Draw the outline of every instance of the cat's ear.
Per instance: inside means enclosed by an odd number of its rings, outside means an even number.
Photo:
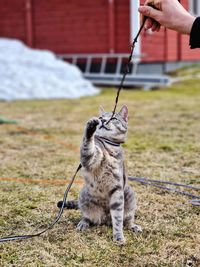
[[[99,115],[102,116],[105,112],[104,108],[101,106],[99,108]]]
[[[128,109],[126,105],[123,105],[123,106],[120,111],[119,114],[124,120],[125,121],[127,122],[128,120]]]

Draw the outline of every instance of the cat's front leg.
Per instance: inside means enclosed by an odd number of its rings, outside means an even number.
[[[142,230],[141,226],[135,224],[134,220],[136,207],[136,201],[134,192],[131,186],[127,185],[124,190],[124,203],[125,201],[124,208],[124,225],[129,229],[136,233],[142,232]]]
[[[118,187],[117,186],[115,192],[113,188],[112,193],[112,194],[110,197],[110,211],[112,220],[113,234],[113,240],[117,242],[117,243],[121,245],[125,244],[125,239],[123,233],[123,224],[124,206],[124,195],[122,189],[121,189]]]
[[[87,122],[84,135],[83,140],[81,147],[81,162],[82,166],[88,169],[94,169],[98,167],[101,162],[101,160],[103,156],[101,149],[95,145],[94,136],[97,126],[100,122],[98,118],[94,117]]]

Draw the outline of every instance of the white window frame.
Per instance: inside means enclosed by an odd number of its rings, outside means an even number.
[[[130,42],[132,43],[140,27],[140,15],[138,11],[138,9],[140,5],[140,0],[130,0]],[[137,55],[141,55],[141,48],[140,37],[139,37],[134,50],[134,54]],[[138,58],[137,60],[139,60]]]
[[[192,15],[196,16],[200,16],[200,1],[198,0],[188,0],[189,2],[189,11]],[[196,9],[195,11],[195,7],[196,5]]]

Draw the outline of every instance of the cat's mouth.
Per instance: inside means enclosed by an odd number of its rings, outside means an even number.
[[[108,131],[111,131],[111,129],[107,128],[104,124],[103,122],[102,124],[99,128],[99,129],[103,129],[102,128]]]

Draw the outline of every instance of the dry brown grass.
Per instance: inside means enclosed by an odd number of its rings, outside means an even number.
[[[103,91],[101,95],[78,100],[36,101],[25,101],[9,103],[0,102],[0,113],[11,119],[18,120],[19,125],[0,125],[0,172],[1,184],[0,193],[1,203],[0,236],[15,234],[31,233],[38,229],[47,226],[57,212],[56,202],[62,198],[65,187],[54,180],[64,182],[66,177],[71,177],[79,162],[79,147],[85,122],[91,117],[98,114],[98,106],[102,105],[108,110],[112,109],[115,96],[115,90],[109,89]],[[186,262],[191,259],[194,266],[200,266],[200,209],[188,204],[188,198],[141,185],[134,182],[133,184],[138,197],[137,223],[142,225],[143,233],[138,235],[125,231],[127,245],[121,248],[112,243],[112,230],[104,226],[92,229],[84,233],[76,233],[75,227],[80,218],[80,211],[66,211],[61,221],[57,226],[42,237],[20,242],[11,242],[0,245],[0,266],[46,266],[50,267],[73,266],[122,266],[126,267],[163,266],[186,266]],[[200,92],[199,85],[200,79],[186,81],[164,90],[147,92],[139,91],[123,91],[120,100],[120,104],[127,104],[130,112],[128,140],[124,147],[126,154],[127,171],[129,175],[147,177],[180,182],[188,184],[200,185],[200,156]],[[81,185],[76,182],[70,194],[70,198],[77,197]],[[78,175],[78,182],[82,178]]]

